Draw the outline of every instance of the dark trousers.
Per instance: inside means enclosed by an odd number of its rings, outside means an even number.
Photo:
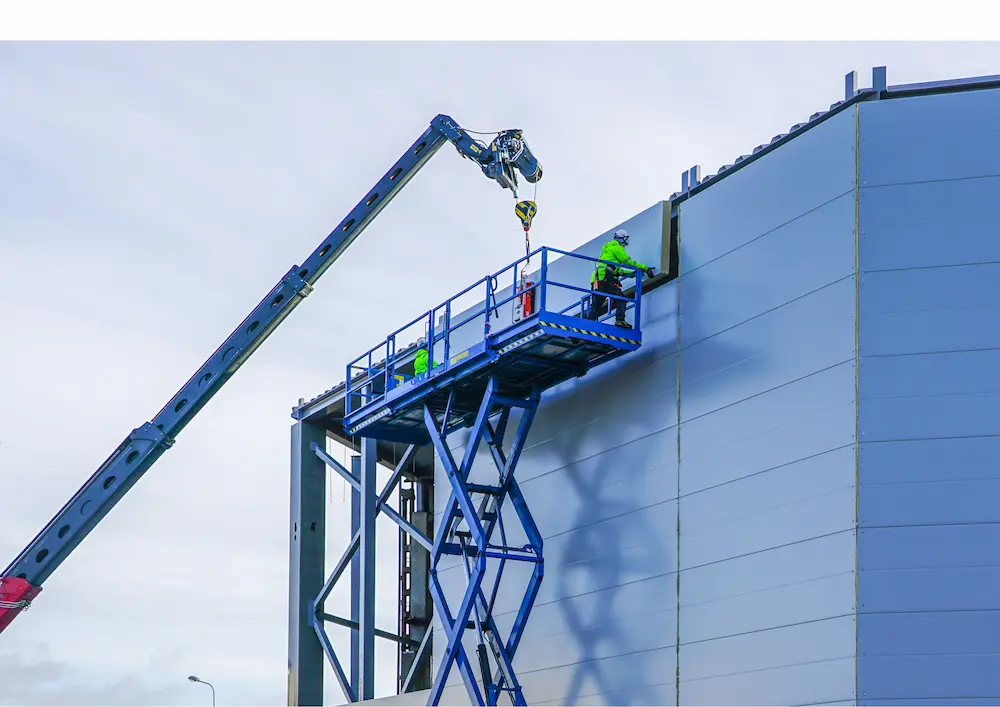
[[[608,310],[608,304],[611,300],[607,297],[603,297],[595,293],[591,295],[590,309],[588,319],[596,320]],[[622,295],[622,288],[619,281],[606,272],[605,278],[596,282],[598,292],[616,295]],[[627,302],[623,299],[613,300],[617,321],[624,321]]]

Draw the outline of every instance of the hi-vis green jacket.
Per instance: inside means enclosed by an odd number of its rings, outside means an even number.
[[[637,267],[644,271],[649,267],[639,262],[630,257],[624,247],[613,239],[604,244],[598,259],[610,261],[632,266]],[[591,281],[593,283],[604,279],[605,273],[607,266],[603,263],[597,263]],[[634,275],[634,270],[617,269],[619,277],[630,277]]]
[[[421,348],[416,353],[414,361],[414,375],[420,375],[427,372],[428,368],[428,362],[429,356],[427,348]],[[441,365],[441,361],[437,361],[433,364],[435,368]]]

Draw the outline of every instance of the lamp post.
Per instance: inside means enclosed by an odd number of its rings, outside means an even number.
[[[213,707],[215,707],[216,700],[215,699],[215,693],[214,686],[210,683],[200,679],[196,676],[193,675],[188,677],[188,680],[194,683],[199,683],[207,685],[210,687],[212,694],[212,703]]]

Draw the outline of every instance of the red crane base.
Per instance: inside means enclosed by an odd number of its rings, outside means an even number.
[[[2,577],[0,581],[0,631],[1,633],[40,591],[42,587],[35,587],[22,578]]]

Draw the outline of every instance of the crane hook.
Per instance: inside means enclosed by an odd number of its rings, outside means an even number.
[[[534,201],[526,200],[518,202],[515,206],[515,213],[521,222],[524,230],[527,234],[531,226],[532,220],[537,212],[537,207]]]

